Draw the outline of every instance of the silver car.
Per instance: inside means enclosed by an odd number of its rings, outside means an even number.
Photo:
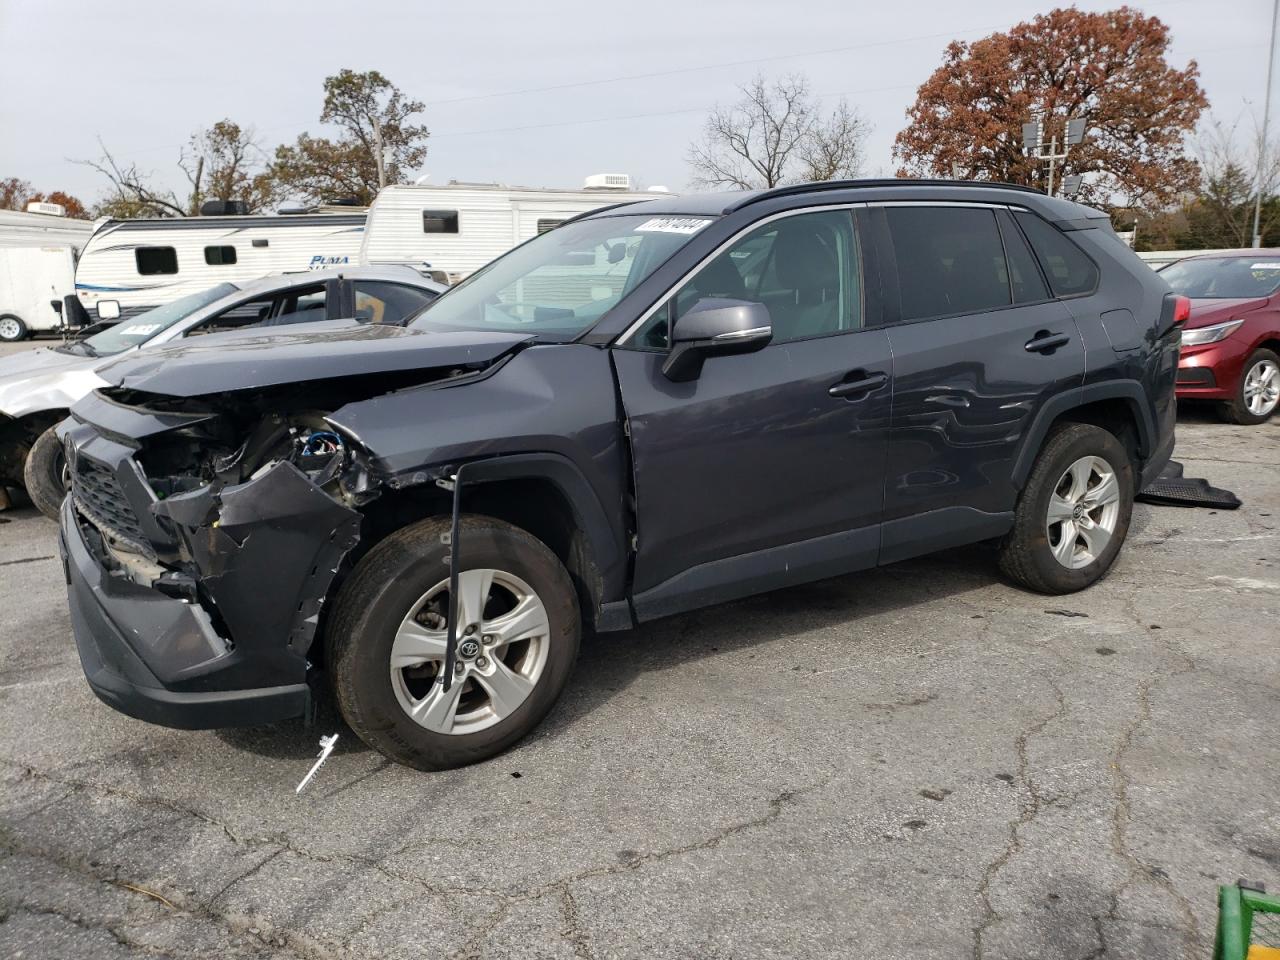
[[[96,371],[125,352],[159,345],[181,338],[247,328],[355,318],[363,322],[402,324],[448,288],[405,266],[347,268],[271,277],[243,284],[224,283],[130,318],[76,342],[28,351],[0,359],[0,486],[24,487],[34,504],[47,515],[55,518],[65,490],[63,454],[51,427],[64,418],[73,403],[105,383]]]

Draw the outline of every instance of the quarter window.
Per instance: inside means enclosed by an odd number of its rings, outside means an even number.
[[[1024,211],[1016,211],[1015,216],[1036,254],[1055,296],[1066,297],[1092,293],[1098,285],[1098,270],[1091,260],[1069,239],[1059,230],[1034,214]]]
[[[432,291],[394,283],[375,281],[355,281],[354,286],[354,305],[356,318],[366,322],[386,324],[402,324],[435,298],[436,294]]]
[[[459,216],[457,210],[423,210],[423,225],[424,233],[434,233],[455,234],[459,233]]]
[[[236,247],[228,245],[222,246],[208,246],[204,248],[204,257],[207,265],[232,265],[237,263]]]
[[[1009,275],[994,211],[984,208],[905,206],[886,208],[886,214],[897,265],[903,321],[984,311],[1007,306],[1011,303]]]
[[[1014,302],[1019,304],[1041,302],[1049,299],[1049,293],[1033,255],[1024,238],[1006,211],[999,211],[997,217],[1008,263]]]
[[[135,257],[137,269],[140,275],[154,275],[175,274],[179,271],[175,247],[165,247],[139,247],[135,249]]]

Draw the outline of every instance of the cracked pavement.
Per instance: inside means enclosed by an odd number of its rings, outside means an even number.
[[[402,770],[363,747],[324,704],[318,725],[191,733],[146,726],[98,704],[83,682],[70,636],[52,523],[25,509],[0,513],[0,956],[37,958],[468,957],[608,958],[967,957],[981,958],[1208,957],[1212,944],[1218,884],[1246,877],[1280,887],[1280,737],[1276,736],[1280,682],[1280,425],[1229,427],[1191,410],[1180,421],[1177,456],[1191,475],[1234,490],[1246,503],[1235,513],[1138,505],[1126,549],[1107,580],[1082,595],[1037,597],[1001,582],[988,551],[978,546],[690,614],[588,641],[564,699],[536,735],[496,761],[437,775]],[[301,798],[292,791],[313,760],[320,734],[340,732],[337,750]]]

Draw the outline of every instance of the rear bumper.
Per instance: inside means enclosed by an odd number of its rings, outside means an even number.
[[[262,724],[304,715],[311,694],[306,683],[263,688],[219,689],[220,663],[233,669],[239,660],[215,632],[198,606],[112,576],[101,565],[87,543],[68,497],[62,508],[60,546],[67,583],[72,624],[82,666],[91,689],[104,703],[127,715],[159,725],[187,729],[203,729]],[[191,665],[174,671],[175,653]]]

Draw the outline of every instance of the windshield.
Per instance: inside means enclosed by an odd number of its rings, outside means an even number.
[[[206,290],[191,294],[118,323],[84,340],[95,356],[109,356],[146,342],[164,330],[183,320],[199,309],[240,289],[231,283],[223,283]]]
[[[414,328],[432,330],[506,331],[532,334],[545,341],[562,342],[575,339],[702,229],[714,221],[708,218],[628,215],[587,219],[566,224],[537,237],[496,260],[435,301],[412,321]]]
[[[1280,287],[1280,258],[1244,257],[1184,260],[1170,265],[1158,273],[1170,284],[1175,293],[1194,299],[1268,297]]]

